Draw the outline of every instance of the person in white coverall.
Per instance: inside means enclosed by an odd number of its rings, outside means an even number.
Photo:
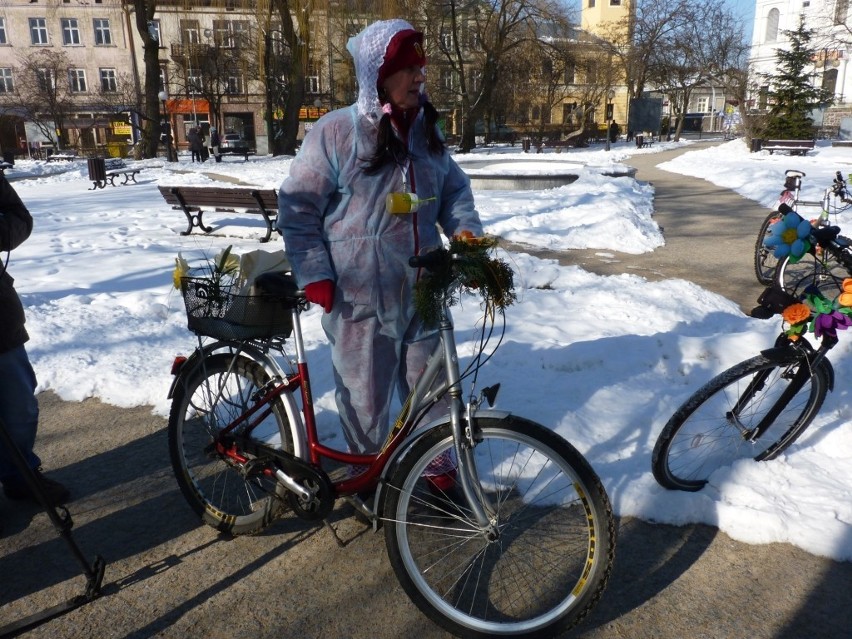
[[[451,157],[436,126],[438,112],[426,99],[423,36],[407,22],[399,19],[373,23],[348,41],[347,48],[354,59],[359,89],[357,104],[324,115],[308,133],[280,188],[278,225],[298,284],[304,289],[308,300],[325,308],[322,324],[331,346],[338,409],[351,453],[376,453],[389,433],[389,411],[395,386],[403,399],[423,368],[439,337],[433,328],[424,328],[413,307],[412,290],[419,273],[407,264],[410,257],[441,246],[440,231],[449,237],[466,231],[476,237],[483,234],[468,178]],[[394,215],[386,209],[386,195],[401,192],[415,193],[422,202],[417,211]]]

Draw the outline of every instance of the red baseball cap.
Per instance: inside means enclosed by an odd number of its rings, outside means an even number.
[[[423,46],[424,33],[411,29],[405,29],[398,32],[393,36],[388,44],[385,52],[384,61],[378,71],[377,88],[381,88],[385,80],[399,70],[415,65],[422,67],[426,65],[426,58]]]

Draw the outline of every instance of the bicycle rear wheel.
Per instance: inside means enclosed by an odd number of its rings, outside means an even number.
[[[842,283],[844,279],[850,277],[849,271],[832,256],[827,254],[823,255],[821,249],[817,249],[823,256],[818,258],[812,253],[807,253],[796,263],[791,262],[789,256],[782,258],[778,263],[776,271],[776,283],[787,292],[801,299],[807,293],[818,294],[832,301],[842,292]]]
[[[729,466],[738,459],[751,458],[757,461],[771,460],[792,444],[807,427],[821,408],[830,384],[830,374],[825,363],[821,362],[811,369],[804,358],[785,363],[770,360],[761,355],[745,361],[720,374],[697,391],[673,415],[663,429],[656,443],[652,458],[653,474],[658,483],[668,489],[696,491],[705,486],[710,475],[719,468]],[[760,437],[754,441],[748,440],[755,428],[772,410],[779,413]],[[787,390],[799,374],[807,376],[799,390],[794,393]]]
[[[218,432],[255,404],[254,396],[270,379],[262,366],[248,358],[223,353],[210,356],[175,389],[168,427],[168,436],[171,462],[181,491],[195,512],[210,526],[235,535],[256,533],[266,527],[280,512],[286,490],[271,477],[264,475],[260,470],[271,465],[272,461],[241,450],[250,443],[238,428],[232,443],[250,462],[241,464],[218,453],[213,444]],[[277,398],[270,404],[271,414],[250,433],[251,440],[274,445],[290,452],[293,448],[289,424],[282,402]]]
[[[770,285],[773,281],[778,260],[774,255],[773,250],[764,246],[763,241],[768,236],[773,225],[782,219],[781,213],[777,211],[773,211],[764,220],[758,233],[755,248],[754,262],[755,274],[759,283],[766,285]]]
[[[392,473],[383,510],[389,559],[402,586],[421,611],[442,627],[459,636],[480,638],[510,635],[514,637],[552,637],[579,622],[599,600],[611,572],[615,545],[615,528],[610,504],[603,486],[584,458],[565,440],[538,424],[512,416],[503,419],[483,418],[476,419],[476,469],[481,489],[494,511],[497,535],[490,538],[473,519],[459,486],[455,490],[441,491],[424,474],[436,458],[447,459],[454,442],[449,425],[437,428],[425,435],[406,453]]]

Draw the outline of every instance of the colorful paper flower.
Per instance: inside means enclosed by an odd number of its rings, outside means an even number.
[[[769,248],[774,248],[774,256],[780,259],[789,255],[791,262],[795,263],[810,249],[811,245],[809,241],[812,227],[809,221],[805,220],[795,212],[788,212],[782,219],[771,227],[770,233],[764,240],[764,245]]]
[[[784,309],[782,313],[782,316],[784,320],[791,324],[798,324],[807,321],[811,315],[811,309],[807,304],[801,303],[796,303]]]
[[[823,336],[827,336],[835,339],[837,330],[845,330],[852,325],[852,318],[839,311],[835,310],[828,313],[817,315],[814,319],[813,332],[818,339]]]
[[[844,307],[852,307],[852,278],[843,279],[842,286],[842,291],[837,300],[839,306]]]
[[[173,272],[173,284],[176,289],[180,289],[181,285],[181,279],[187,276],[190,270],[189,265],[179,252],[178,256],[175,260],[175,268]]]

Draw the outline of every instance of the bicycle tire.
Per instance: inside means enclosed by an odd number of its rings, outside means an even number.
[[[610,501],[597,475],[574,447],[550,430],[522,418],[511,416],[503,419],[476,418],[475,455],[479,483],[495,508],[499,539],[488,541],[471,516],[462,494],[455,498],[429,487],[423,471],[454,446],[450,425],[437,427],[412,446],[392,471],[383,509],[388,556],[401,585],[421,611],[440,626],[458,636],[479,638],[509,635],[516,637],[552,637],[581,621],[599,600],[611,573],[615,546],[615,528]]]
[[[760,355],[740,363],[721,373],[695,392],[673,415],[660,433],[652,455],[652,468],[655,479],[663,487],[674,490],[697,491],[704,487],[713,472],[740,459],[750,458],[760,462],[774,459],[801,435],[821,408],[830,384],[830,373],[825,362],[821,362],[811,369],[808,379],[759,438],[754,443],[744,438],[743,432],[753,428],[773,409],[801,365],[810,366],[803,358],[785,362],[774,361]],[[757,392],[742,406],[735,425],[732,408],[750,392],[752,382],[758,386]]]
[[[256,473],[248,473],[245,466],[230,462],[210,448],[218,424],[227,424],[249,408],[253,394],[270,380],[262,365],[246,357],[221,353],[210,356],[175,388],[168,426],[168,438],[171,462],[181,491],[192,508],[206,524],[233,535],[252,534],[264,529],[280,514],[287,491],[272,478]],[[266,442],[278,438],[283,449],[293,452],[289,422],[282,402],[278,398],[271,403],[272,413],[252,433],[254,439]],[[260,465],[264,460],[243,453]],[[234,442],[239,446],[239,437]]]
[[[758,282],[764,285],[769,285],[773,282],[778,261],[774,254],[773,250],[767,247],[763,244],[765,238],[769,235],[771,226],[782,219],[782,214],[777,211],[772,211],[765,219],[762,224],[758,233],[755,245],[754,264],[755,274]]]
[[[796,262],[791,262],[790,257],[786,256],[779,261],[776,270],[775,283],[787,292],[801,299],[808,293],[819,294],[830,300],[835,299],[842,291],[842,281],[850,276],[849,271],[829,253],[822,259],[818,259],[814,254],[809,252]]]

